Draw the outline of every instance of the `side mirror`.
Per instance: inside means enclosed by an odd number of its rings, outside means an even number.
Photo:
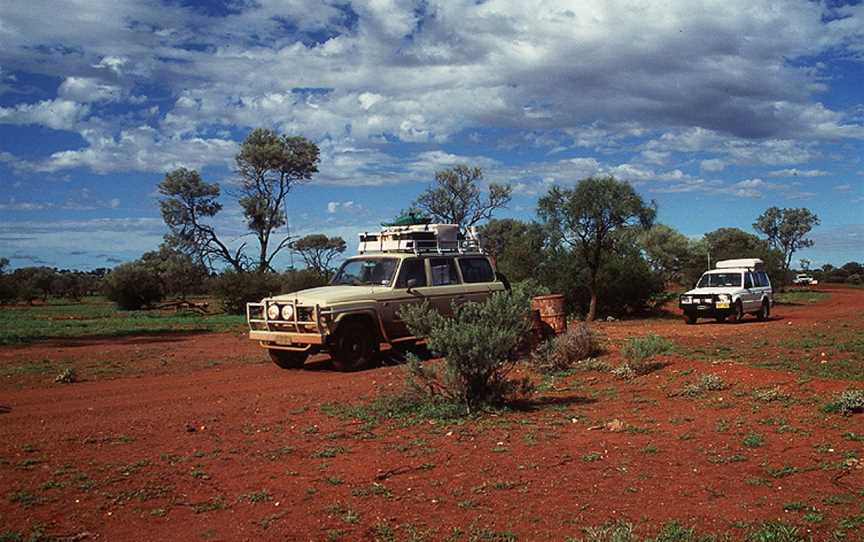
[[[409,278],[411,279],[408,279],[406,285],[409,292],[417,286],[417,279],[413,278]]]

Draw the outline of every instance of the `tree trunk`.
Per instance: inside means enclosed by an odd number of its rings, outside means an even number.
[[[597,296],[596,292],[592,286],[591,292],[589,308],[588,314],[586,318],[587,321],[594,321],[596,317]]]

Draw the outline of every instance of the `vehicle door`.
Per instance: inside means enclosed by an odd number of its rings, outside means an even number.
[[[391,295],[386,300],[381,302],[384,326],[389,338],[393,339],[407,336],[411,334],[399,316],[399,310],[405,305],[422,303],[426,299],[430,297],[432,289],[429,285],[428,272],[425,258],[407,258],[402,261]]]
[[[467,301],[467,297],[464,294],[455,259],[451,257],[432,257],[428,258],[431,284],[430,289],[430,300],[435,308],[443,315],[448,316],[452,314],[452,304],[459,305]]]
[[[481,302],[488,298],[496,284],[495,274],[489,261],[486,257],[480,256],[470,256],[468,257],[460,257],[457,259],[462,281],[462,291],[466,302]]]
[[[750,271],[744,273],[744,283],[743,281],[744,292],[742,296],[742,304],[745,312],[751,312],[759,309],[760,297],[759,292],[754,281],[754,276]]]

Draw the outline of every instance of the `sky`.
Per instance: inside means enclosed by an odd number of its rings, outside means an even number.
[[[85,269],[117,265],[158,247],[166,230],[160,216],[158,186],[166,172],[178,167],[193,168],[228,192],[236,181],[232,161],[243,138],[256,126],[307,137],[321,148],[321,163],[313,181],[291,191],[288,207],[291,235],[320,232],[345,238],[353,250],[359,231],[373,230],[405,208],[433,181],[435,171],[461,163],[482,167],[488,182],[510,183],[515,197],[497,217],[534,218],[537,198],[554,186],[567,187],[590,175],[611,175],[631,183],[644,198],[658,202],[658,220],[694,238],[722,226],[752,231],[753,220],[768,207],[808,207],[822,220],[811,236],[816,245],[795,254],[818,265],[864,259],[864,4],[857,2],[790,0],[547,0],[228,0],[203,2],[175,0],[10,0],[0,3],[0,254],[17,267],[40,265]],[[237,203],[224,194],[224,208],[213,223],[225,239],[242,243],[245,226]],[[287,253],[274,263],[283,269],[292,263]]]

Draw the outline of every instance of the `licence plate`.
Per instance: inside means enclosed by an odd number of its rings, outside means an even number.
[[[716,305],[716,308],[723,309],[727,309],[730,307],[729,303],[722,303],[718,302]]]

